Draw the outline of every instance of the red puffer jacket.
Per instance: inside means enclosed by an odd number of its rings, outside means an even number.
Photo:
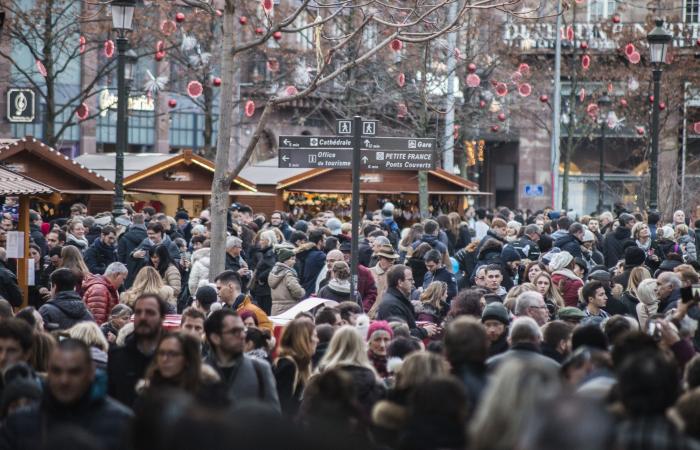
[[[576,276],[570,269],[563,269],[558,271],[553,272],[551,276],[552,283],[556,289],[558,289],[564,300],[565,305],[576,307],[579,300],[579,289],[583,287],[583,283],[581,279]]]
[[[94,275],[88,277],[83,283],[83,300],[93,316],[97,324],[100,325],[106,322],[113,307],[119,303],[119,297],[116,289],[109,280],[102,275]]]

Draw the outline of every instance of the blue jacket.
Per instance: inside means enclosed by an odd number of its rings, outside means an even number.
[[[305,299],[312,294],[315,293],[316,281],[320,272],[323,268],[326,262],[326,256],[324,252],[314,247],[310,250],[306,256],[303,271],[303,276],[301,283],[306,293]]]
[[[447,284],[447,303],[449,304],[454,296],[458,293],[457,284],[455,276],[444,267],[439,267],[435,272],[427,271],[424,276],[423,285],[422,285],[425,290],[432,281],[441,281]]]
[[[84,260],[89,270],[93,274],[97,274],[102,275],[110,264],[117,261],[116,246],[109,246],[103,243],[101,239],[97,238],[93,243],[84,253]]]

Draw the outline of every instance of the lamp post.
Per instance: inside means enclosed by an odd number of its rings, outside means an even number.
[[[597,210],[598,214],[603,213],[604,185],[604,162],[605,140],[605,129],[607,125],[607,117],[609,108],[612,102],[607,93],[603,93],[598,99],[597,103],[599,110],[599,118],[601,130],[601,136],[599,144],[599,175],[598,198]]]
[[[123,186],[124,164],[124,154],[126,150],[128,138],[128,124],[127,111],[128,107],[127,76],[133,77],[133,61],[127,69],[127,58],[128,40],[127,35],[132,29],[132,24],[135,6],[135,0],[112,0],[111,9],[113,28],[117,34],[116,44],[118,53],[117,66],[117,123],[116,146],[115,181],[115,194],[113,206],[113,215],[116,217],[124,213],[124,197]]]
[[[653,77],[654,91],[653,96],[652,123],[651,157],[650,166],[650,186],[649,209],[656,212],[658,206],[658,166],[659,144],[659,114],[660,92],[660,83],[663,70],[661,64],[665,64],[667,52],[672,40],[672,35],[663,28],[663,20],[657,18],[655,22],[655,27],[647,36],[647,40],[650,50],[650,60],[653,66]]]

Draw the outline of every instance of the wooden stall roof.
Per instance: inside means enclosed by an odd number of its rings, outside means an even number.
[[[6,166],[19,161],[25,161],[27,165],[27,174],[46,183],[61,192],[100,194],[114,194],[114,184],[104,177],[87,168],[81,164],[30,136],[28,136],[0,147],[0,163],[5,163]]]
[[[56,191],[55,189],[33,179],[7,169],[0,167],[0,195],[4,196],[9,195],[31,195],[50,194]]]
[[[448,189],[440,189],[439,192],[434,189],[430,191],[431,193],[452,194],[457,193],[462,189],[466,190],[470,194],[479,194],[477,184],[468,180],[452,174],[442,169],[428,170],[429,175],[442,180]],[[346,169],[335,169],[319,168],[317,169],[311,169],[282,180],[277,185],[277,189],[283,189],[294,188],[294,186],[304,181],[313,179],[329,172],[336,171],[351,173]],[[403,193],[417,193],[417,183],[415,187],[408,179],[399,192]],[[327,192],[341,193],[342,192],[350,192],[350,186],[342,187],[337,186],[335,187],[328,186]],[[454,191],[449,190],[449,186],[453,186],[458,189]],[[381,189],[372,190],[380,193],[385,192]],[[384,174],[391,175],[391,171],[384,172]],[[364,187],[362,192],[368,192]],[[315,190],[312,186],[309,190]],[[410,172],[418,173],[415,171],[405,171]]]
[[[100,175],[113,182],[115,178],[116,155],[113,151],[109,153],[89,154],[83,154],[76,157],[75,160]],[[124,178],[128,177],[154,165],[160,163],[173,157],[173,154],[159,153],[124,153]]]
[[[124,186],[133,190],[135,183],[166,171],[180,164],[197,166],[213,174],[215,170],[214,162],[195,154],[190,149],[185,151],[170,158],[129,176],[124,179]],[[256,184],[239,176],[232,181],[249,192],[257,192]],[[185,195],[189,192],[178,192]]]

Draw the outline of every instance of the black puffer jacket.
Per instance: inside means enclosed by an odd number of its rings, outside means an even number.
[[[420,339],[427,337],[427,332],[423,329],[417,327],[414,307],[410,300],[397,289],[393,287],[389,287],[382,298],[377,311],[377,320],[389,320],[393,318],[398,318],[406,322],[410,330],[411,335]]]
[[[40,307],[39,311],[46,325],[49,330],[65,330],[82,321],[94,321],[93,317],[77,292],[73,291],[63,291],[56,294],[56,296]]]
[[[577,238],[569,233],[561,237],[554,242],[554,246],[559,248],[560,250],[569,252],[574,258],[582,258],[581,243]]]
[[[75,405],[67,406],[58,402],[47,388],[41,402],[19,410],[8,417],[0,433],[0,450],[26,450],[49,447],[48,441],[54,433],[68,426],[78,428],[90,434],[93,439],[99,444],[99,448],[114,450],[125,448],[128,428],[132,415],[132,411],[113,399],[95,394],[91,388]]]
[[[101,239],[96,239],[88,249],[84,252],[84,260],[91,274],[102,275],[110,264],[117,261],[117,257],[116,248],[103,243]]]
[[[22,296],[17,279],[14,273],[8,269],[4,262],[0,261],[0,297],[6,299],[13,307],[19,307],[22,303]]]
[[[143,377],[148,366],[153,359],[153,355],[145,355],[138,349],[136,337],[132,334],[127,338],[123,347],[119,347],[109,350],[107,374],[108,372],[108,394],[128,406],[132,406],[137,397],[135,387],[137,382]]]
[[[624,243],[630,239],[631,234],[630,230],[624,227],[620,226],[613,232],[606,234],[606,235],[603,241],[603,247],[602,251],[605,258],[605,265],[609,268],[615,266],[619,260],[623,258],[624,252]]]

